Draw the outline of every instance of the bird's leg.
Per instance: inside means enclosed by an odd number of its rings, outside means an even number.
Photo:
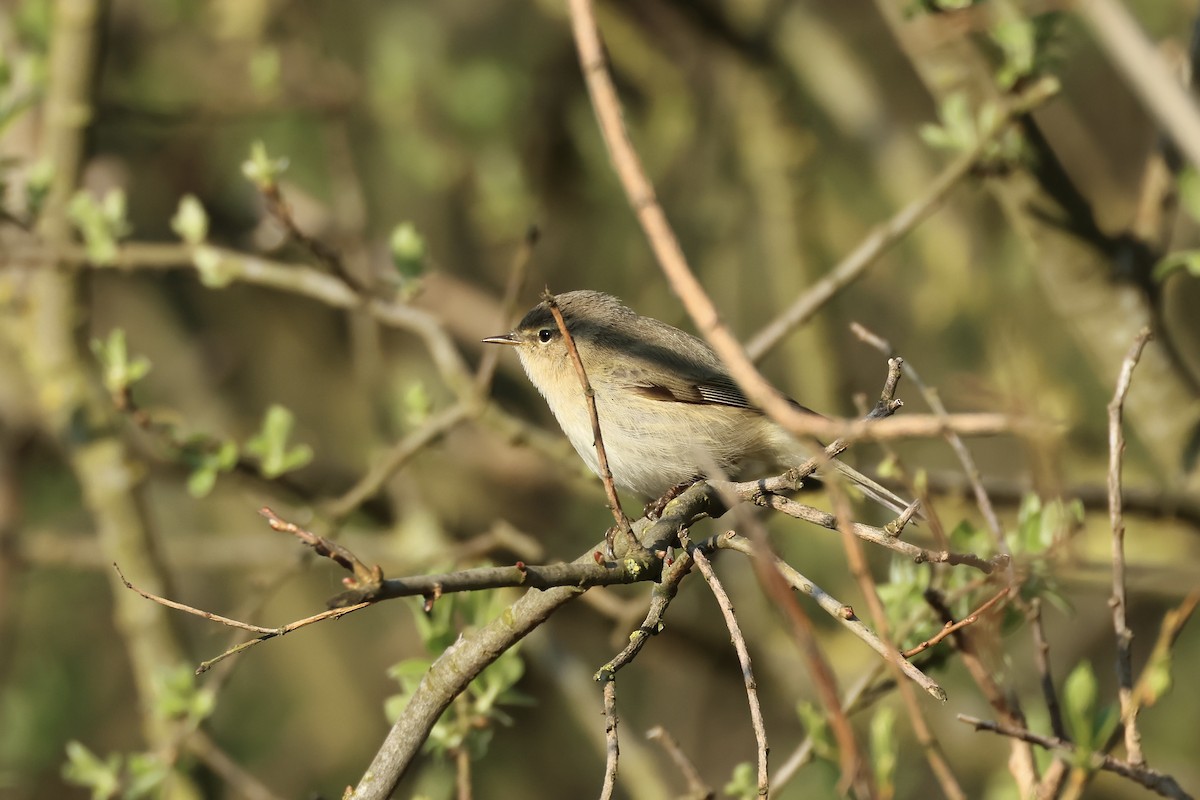
[[[690,479],[673,486],[661,497],[646,504],[643,513],[650,521],[655,521],[659,519],[668,504],[695,483],[696,479]]]

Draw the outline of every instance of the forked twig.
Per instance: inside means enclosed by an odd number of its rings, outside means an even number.
[[[984,613],[1003,599],[1009,596],[1010,586],[1006,586],[961,620],[946,622],[943,627],[938,633],[903,653],[904,659],[909,659],[937,644],[952,634],[963,628],[976,623]]]

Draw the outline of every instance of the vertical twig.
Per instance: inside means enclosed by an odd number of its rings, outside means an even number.
[[[945,796],[954,800],[965,800],[966,796],[961,788],[925,718],[924,713],[910,683],[902,679],[904,658],[891,640],[890,626],[861,544],[852,529],[852,510],[844,489],[834,481],[827,486],[851,571],[855,577],[866,600],[879,638],[887,644],[887,664],[897,682],[897,687],[905,706],[910,725]]]
[[[610,800],[614,791],[619,762],[618,719],[616,709],[616,683],[614,679],[605,682],[603,690],[606,742],[606,765],[604,779],[600,796],[600,800]]]
[[[1139,767],[1145,764],[1137,724],[1137,708],[1133,701],[1133,687],[1131,649],[1133,634],[1127,623],[1127,601],[1125,584],[1124,527],[1121,502],[1121,472],[1125,445],[1122,428],[1123,407],[1130,385],[1133,371],[1147,342],[1153,336],[1148,328],[1143,328],[1136,337],[1122,365],[1112,401],[1108,404],[1109,444],[1110,456],[1108,478],[1109,506],[1112,535],[1112,569],[1113,593],[1110,601],[1117,644],[1117,666],[1118,688],[1127,757],[1130,763]]]
[[[643,551],[644,548],[633,533],[629,520],[624,513],[619,500],[605,450],[595,399],[594,391],[591,386],[577,348],[559,307],[553,295],[547,289],[542,298],[547,305],[558,327],[573,363],[584,394],[591,422],[601,476],[610,508],[618,529],[627,539],[630,547],[634,552]],[[614,559],[612,535],[606,537],[606,559]]]
[[[768,759],[768,749],[765,726],[749,653],[731,602],[706,555],[698,548],[690,548],[685,534],[681,534],[681,543],[691,550],[696,565],[708,584],[721,610],[738,657],[746,690],[753,728],[757,744],[757,788],[760,797],[766,797],[769,791]]]
[[[1005,534],[989,496],[982,482],[981,473],[969,450],[959,435],[948,428],[944,435],[959,461],[975,496],[977,505],[984,517],[999,552],[1009,555]],[[923,382],[911,363],[905,361],[902,365],[904,373],[917,387],[932,411],[940,417],[945,418],[949,415],[937,392]],[[853,333],[863,342],[875,348],[888,358],[896,357],[895,351],[890,342],[859,323],[855,322],[850,326]]]
[[[1030,604],[1029,618],[1034,642],[1034,657],[1048,714],[1050,719],[1051,729],[1055,736],[1061,739],[1069,740],[1065,727],[1053,679],[1049,658],[1050,647],[1045,635],[1042,619],[1041,598],[1034,598]]]

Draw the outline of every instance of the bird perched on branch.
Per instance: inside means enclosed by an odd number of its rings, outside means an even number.
[[[603,444],[615,485],[655,499],[674,487],[703,477],[715,467],[727,475],[743,475],[751,465],[796,466],[806,459],[805,450],[788,432],[749,403],[708,343],[659,320],[637,314],[612,295],[582,289],[554,297],[593,390]],[[595,473],[601,473],[588,406],[576,368],[547,301],[532,308],[511,332],[486,338],[483,342],[513,346],[529,379],[538,389],[578,454]],[[899,496],[836,459],[830,466],[862,489],[863,493],[899,514],[908,506]]]

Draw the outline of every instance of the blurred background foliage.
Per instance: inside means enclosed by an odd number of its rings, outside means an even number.
[[[641,312],[687,327],[615,180],[586,95],[562,2],[465,1],[111,0],[105,8],[82,185],[96,198],[122,190],[127,241],[179,242],[172,221],[185,194],[200,201],[210,244],[323,266],[281,226],[242,167],[259,141],[267,158],[287,160],[278,185],[299,229],[337,251],[354,277],[367,282],[405,260],[406,295],[440,320],[471,364],[481,358],[480,338],[509,328],[499,297],[529,225],[541,231],[517,311],[533,303],[540,288],[609,290]],[[692,265],[735,331],[749,337],[933,179],[948,157],[918,135],[941,112],[873,2],[615,0],[597,8],[632,134]],[[82,342],[123,330],[128,351],[151,367],[132,390],[138,407],[171,422],[178,434],[244,443],[259,433],[271,406],[287,408],[286,441],[311,447],[311,462],[288,474],[288,489],[218,471],[207,497],[188,494],[189,467],[165,458],[132,424],[122,423],[138,457],[143,505],[170,576],[171,597],[220,613],[278,624],[315,613],[340,584],[332,565],[301,560],[296,543],[269,530],[255,512],[265,503],[303,523],[320,501],[343,492],[387,447],[454,399],[418,338],[304,298],[240,283],[208,289],[191,270],[106,269],[80,275]],[[882,358],[847,332],[853,320],[888,338],[954,410],[1009,410],[1060,421],[1064,434],[1039,443],[1004,437],[969,443],[987,479],[1054,497],[1103,484],[1107,460],[1105,410],[1112,388],[1037,280],[1044,266],[978,176],[763,362],[780,387],[811,408],[851,416],[856,392],[874,395],[886,372]],[[36,423],[35,402],[9,343],[0,358],[0,528],[0,793],[17,799],[86,795],[61,779],[69,741],[100,757],[143,750],[138,700],[114,617],[107,562],[70,469]],[[584,474],[510,353],[502,354],[493,394],[500,407],[550,433],[517,443],[487,415],[462,423],[414,459],[344,529],[345,541],[392,576],[475,563],[461,546],[504,522],[534,539],[487,552],[495,561],[572,558],[600,537],[608,519],[597,481]],[[299,632],[241,655],[208,706],[184,689],[186,709],[202,708],[209,737],[281,797],[336,796],[359,777],[386,730],[385,701],[400,691],[388,666],[429,655],[404,600]],[[509,707],[474,769],[478,797],[588,797],[598,789],[604,755],[599,689],[588,680],[639,620],[646,587],[590,593],[532,636],[507,681],[533,703]],[[690,580],[668,623],[622,680],[622,792],[642,798],[683,790],[671,767],[640,741],[642,731],[662,723],[717,788],[754,752],[739,672],[711,596]],[[1036,117],[1106,233],[1128,228],[1156,131],[1079,21],[1050,2],[1023,4],[1045,38],[1039,55],[1064,88]],[[0,99],[7,214],[24,219],[45,166],[36,159],[55,2],[4,0],[0,17]],[[1056,678],[1091,661],[1102,697],[1114,698],[1106,513],[1094,505],[1052,559],[1062,606],[1046,612]],[[777,764],[804,735],[797,703],[815,698],[798,654],[744,562],[719,561],[751,643]],[[1131,613],[1140,667],[1164,613],[1198,582],[1198,526],[1166,518],[1129,518]],[[990,711],[953,657],[937,675],[952,699],[926,711],[970,797],[1014,797],[1002,740],[966,733],[953,714]],[[1194,732],[1200,687],[1182,679],[1167,702],[1142,715],[1146,749],[1156,767],[1200,787]],[[781,553],[836,597],[861,605],[836,538],[789,521],[770,520]],[[1189,385],[1200,381],[1200,278],[1182,269],[1155,286],[1154,298]],[[998,631],[988,658],[1028,703],[1031,725],[1045,730],[1026,632]],[[1186,489],[1185,463],[1148,448],[1131,419],[1128,484],[1153,491]],[[1185,48],[1196,8],[1184,0],[1138,0],[1128,4],[1152,39]],[[940,36],[988,40],[988,4],[893,2],[907,14],[940,16]],[[877,657],[826,619],[816,618],[823,644],[845,685],[875,666]],[[896,797],[930,796],[932,780],[907,727],[900,721]],[[873,552],[878,578],[895,577],[893,610],[917,609],[929,573]],[[226,648],[228,631],[190,617],[174,620],[193,664]],[[407,779],[400,795],[448,796],[453,767],[434,758]],[[957,464],[941,441],[899,446],[906,467],[943,475]],[[782,797],[831,796],[837,759],[807,767]],[[948,528],[980,526],[974,507],[953,491],[937,507]],[[1200,662],[1200,640],[1188,629],[1176,649],[1176,676]],[[1143,791],[1105,774],[1088,796],[1133,798]],[[201,796],[238,797],[207,767],[195,768]],[[1170,247],[1196,246],[1195,222],[1181,213]],[[1015,531],[1019,492],[1010,492],[1001,516]],[[874,469],[880,451],[856,447],[855,460]],[[908,408],[924,409],[907,384]]]

